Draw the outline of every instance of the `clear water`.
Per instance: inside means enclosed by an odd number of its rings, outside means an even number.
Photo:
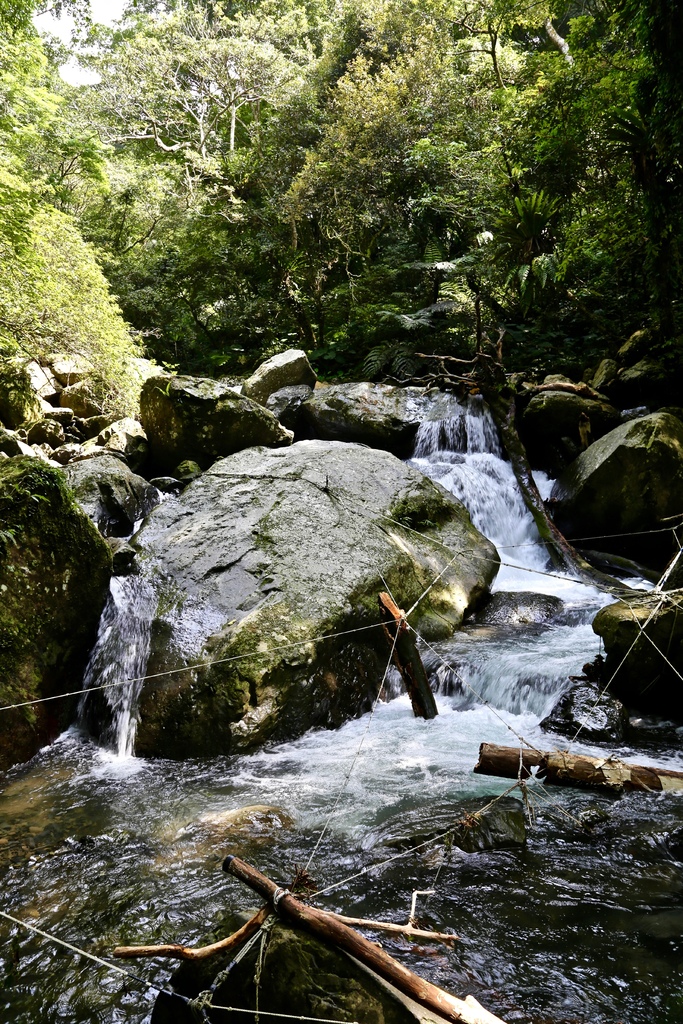
[[[405,696],[397,696],[334,733],[316,732],[252,756],[177,763],[126,756],[134,719],[134,692],[115,708],[118,726],[107,750],[74,728],[30,763],[9,773],[0,792],[0,908],[101,956],[121,942],[202,942],[229,912],[254,906],[252,894],[219,870],[224,855],[234,851],[285,884],[310,854],[325,823],[329,827],[310,868],[319,888],[344,882],[319,903],[347,914],[406,920],[413,889],[437,889],[419,908],[425,925],[456,930],[463,939],[452,948],[407,945],[400,939],[382,939],[385,948],[414,970],[460,995],[470,992],[505,1020],[541,1024],[680,1024],[683,1014],[683,801],[678,795],[630,794],[617,798],[602,793],[546,790],[534,783],[536,815],[525,848],[448,856],[437,842],[392,863],[409,826],[417,834],[444,832],[470,798],[502,793],[509,783],[471,774],[481,741],[515,743],[515,733],[542,747],[554,744],[538,725],[564,685],[599,648],[589,622],[604,596],[573,581],[544,576],[546,561],[501,455],[486,412],[474,401],[459,417],[421,430],[414,464],[465,499],[477,524],[496,542],[506,562],[497,589],[552,592],[565,601],[565,614],[553,626],[471,627],[424,654],[437,679],[439,715],[432,723],[415,720]],[[154,993],[0,921],[0,1021],[27,1024],[143,1023],[149,1019]],[[138,674],[145,662],[145,591],[119,580],[109,609],[129,624],[117,635],[106,612],[95,657],[103,667],[117,659]],[[682,768],[680,751],[656,742],[645,752],[626,747],[617,752],[628,758]],[[246,829],[225,814],[253,804],[281,808],[277,817],[260,811],[260,826]],[[167,961],[143,961],[131,967],[142,978],[163,986],[172,972]],[[604,813],[590,834],[578,827],[578,815],[598,809]],[[346,775],[349,781],[331,818],[335,798]],[[89,678],[103,678],[94,661]]]

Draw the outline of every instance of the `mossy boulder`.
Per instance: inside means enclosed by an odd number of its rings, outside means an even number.
[[[140,399],[140,419],[149,439],[152,458],[158,471],[169,472],[183,460],[193,460],[204,470],[217,459],[255,445],[278,447],[290,445],[294,436],[262,405],[236,392],[233,386],[224,381],[193,377],[164,375],[151,377],[144,382]]]
[[[265,360],[242,385],[242,393],[252,400],[265,404],[270,395],[282,388],[303,385],[311,387],[315,385],[317,377],[308,360],[306,353],[302,350],[291,349]]]
[[[603,640],[607,656],[604,671],[605,678],[610,679],[610,691],[628,706],[646,714],[657,714],[683,723],[683,683],[677,673],[683,673],[683,598],[677,594],[644,593],[602,608],[594,620],[593,629]]]
[[[556,481],[551,496],[553,518],[568,539],[600,535],[599,548],[651,564],[665,560],[671,550],[671,536],[668,532],[647,534],[665,527],[668,517],[679,515],[683,507],[683,422],[666,412],[654,414],[624,423],[594,443],[574,461]]]
[[[24,423],[37,420],[42,416],[42,404],[40,399],[33,388],[31,377],[24,363],[20,360],[9,358],[0,358],[0,422],[11,429],[15,429]]]
[[[525,444],[530,461],[533,466],[555,475],[573,461],[585,446],[585,441],[581,435],[581,426],[590,431],[590,440],[594,441],[620,424],[620,412],[607,402],[561,391],[545,391],[534,396],[523,413],[520,429],[520,435]]]
[[[678,374],[674,373],[661,362],[652,358],[643,358],[633,365],[619,371],[617,378],[609,386],[609,396],[623,408],[645,406],[649,408],[658,408],[668,403],[677,401],[680,393],[679,388]]]
[[[362,382],[361,383],[333,385],[316,391],[301,407],[302,418],[310,437],[360,443],[392,452],[402,458],[412,455],[416,435],[420,424],[426,420],[437,421],[453,418],[462,413],[453,394],[413,387],[404,388],[385,384]]]
[[[62,472],[28,457],[0,460],[0,701],[3,705],[32,700],[79,688],[89,648],[95,639],[99,617],[106,598],[112,565],[109,549],[66,486]],[[0,717],[0,769],[29,758],[67,723],[73,708],[68,701],[57,701],[2,713]]]
[[[134,539],[141,575],[154,592],[148,675],[209,661],[213,664],[146,682],[140,697],[137,754],[182,757],[251,749],[267,741],[292,738],[312,727],[334,727],[369,708],[381,681],[388,653],[378,614],[378,593],[388,586],[406,609],[445,571],[410,618],[415,627],[432,639],[450,635],[486,595],[498,565],[496,549],[474,528],[464,507],[449,493],[388,453],[336,442],[304,441],[286,449],[253,448],[222,459],[187,487],[179,499],[158,505]],[[328,640],[310,639],[362,627],[364,631]]]

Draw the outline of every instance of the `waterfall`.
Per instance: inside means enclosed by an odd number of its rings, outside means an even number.
[[[135,707],[142,683],[127,680],[138,680],[145,673],[150,647],[151,624],[156,607],[156,598],[152,588],[139,574],[123,577],[113,577],[110,584],[110,593],[100,621],[98,636],[85,672],[84,689],[103,687],[83,696],[79,710],[79,722],[90,731],[97,733],[101,741],[123,757],[132,755],[136,728]]]

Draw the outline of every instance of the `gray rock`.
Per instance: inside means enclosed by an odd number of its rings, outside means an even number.
[[[149,443],[145,432],[141,424],[132,418],[124,418],[115,421],[97,434],[97,444],[108,451],[117,452],[123,455],[131,469],[136,472],[141,468],[147,459],[149,452]]]
[[[119,537],[107,537],[107,543],[112,553],[113,569],[114,576],[126,575],[132,571],[137,553],[135,549],[124,539]]]
[[[657,408],[668,403],[677,401],[679,397],[679,388],[677,378],[663,364],[652,358],[645,358],[633,365],[619,371],[617,378],[610,386],[609,392],[612,399],[623,407],[638,404],[643,404],[650,408]]]
[[[85,439],[89,439],[97,437],[106,427],[116,422],[119,417],[115,414],[101,414],[83,418],[78,417],[77,422],[78,427],[83,434]]]
[[[46,418],[38,421],[29,428],[27,436],[29,444],[47,444],[51,450],[59,447],[65,443],[65,434],[63,426],[55,420]]]
[[[151,485],[161,492],[176,495],[180,494],[185,486],[184,482],[171,476],[165,477],[154,477],[149,481]]]
[[[86,379],[90,371],[90,367],[86,360],[77,356],[73,356],[53,355],[50,360],[51,369],[54,376],[61,386],[67,387],[81,382]]]
[[[33,360],[26,364],[26,370],[29,376],[34,392],[42,399],[50,400],[55,398],[61,389],[54,375],[49,367],[43,366],[35,360]]]
[[[403,811],[398,815],[382,822],[381,826],[366,836],[364,844],[367,848],[385,847],[402,849],[430,847],[433,840],[442,850],[446,833],[453,845],[468,853],[519,846],[526,842],[526,829],[523,803],[513,797],[496,798],[489,796],[461,801],[455,807],[453,802],[443,806],[430,804]]]
[[[655,413],[640,419],[624,423],[591,445],[556,481],[551,494],[554,520],[567,538],[604,535],[600,542],[602,549],[651,564],[652,558],[669,552],[670,536],[659,533],[651,536],[637,535],[642,531],[658,530],[666,518],[680,514],[683,504],[683,422],[665,413]],[[611,535],[633,533],[616,539]]]
[[[29,374],[24,361],[10,358],[0,358],[0,422],[6,426],[13,429],[18,427],[23,423],[39,419],[42,415],[42,407],[40,399],[34,392]]]
[[[618,410],[605,401],[601,401],[559,391],[546,391],[534,396],[524,412],[520,427],[520,435],[525,444],[530,461],[533,466],[555,475],[567,466],[584,448],[579,429],[582,422],[589,424],[590,436],[593,442],[621,423]]]
[[[255,445],[278,447],[291,444],[293,436],[275,417],[260,404],[238,394],[224,382],[202,378],[158,376],[149,378],[143,385],[140,402],[141,421],[150,441],[152,456],[159,469],[171,471],[182,459],[191,459],[205,469],[218,458]]]
[[[67,387],[60,393],[60,407],[69,408],[73,411],[75,416],[84,419],[102,414],[102,408],[87,382],[84,380]]]
[[[281,388],[269,396],[266,402],[266,406],[286,428],[291,430],[297,434],[301,417],[301,404],[313,395],[313,389],[309,386],[304,384]]]
[[[617,353],[617,358],[622,366],[631,366],[648,355],[652,348],[654,339],[650,330],[646,329],[642,329],[633,333],[619,349]]]
[[[9,457],[14,457],[24,454],[28,454],[23,449],[27,447],[17,435],[14,431],[8,430],[0,425],[0,452]],[[29,454],[33,455],[32,450]]]
[[[476,621],[481,624],[494,625],[514,625],[551,622],[561,616],[564,609],[564,602],[558,597],[532,592],[506,592],[500,591],[493,595],[488,603],[476,616]]]
[[[179,499],[160,505],[135,537],[141,575],[155,594],[148,673],[209,661],[212,666],[170,677],[142,689],[136,747],[139,754],[184,757],[253,748],[268,740],[291,738],[312,727],[333,727],[371,706],[387,659],[386,640],[379,629],[275,651],[278,645],[378,623],[377,598],[387,583],[404,607],[412,606],[451,558],[455,562],[423,599],[412,621],[425,637],[447,637],[485,595],[498,566],[494,547],[474,529],[464,508],[452,495],[387,453],[339,443],[307,441],[286,449],[252,448],[219,461],[185,490]]]
[[[59,423],[65,428],[69,427],[72,423],[74,419],[74,414],[72,409],[68,408],[52,408],[44,412],[44,417],[47,419],[52,419]]]
[[[291,349],[270,358],[260,365],[257,369],[242,385],[242,393],[252,400],[265,404],[270,395],[282,388],[299,385],[306,385],[312,388],[316,384],[317,377],[308,360],[306,353],[302,350]]]
[[[579,729],[582,742],[622,742],[628,725],[628,714],[623,704],[617,699],[609,694],[602,694],[600,685],[586,681],[576,682],[562,695],[548,716],[541,721],[540,725],[543,730],[564,736],[573,737]]]
[[[77,443],[69,442],[54,450],[52,454],[53,459],[61,465],[66,465],[73,460],[78,458],[82,453],[81,445]]]
[[[136,522],[145,517],[160,502],[160,495],[154,487],[141,477],[133,473],[122,460],[104,452],[100,457],[83,461],[70,462],[64,471],[67,481],[80,505],[105,537],[124,537],[130,535]]]
[[[460,411],[457,401],[451,394],[420,388],[406,388],[363,382],[364,383],[334,385],[317,390],[300,408],[309,433],[316,437],[365,444],[392,452],[400,457],[410,457],[419,425],[426,420],[436,422],[456,417]]]

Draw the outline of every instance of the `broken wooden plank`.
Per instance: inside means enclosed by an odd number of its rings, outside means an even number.
[[[303,927],[327,943],[342,949],[361,962],[419,1004],[437,1013],[454,1024],[505,1024],[483,1007],[471,996],[460,999],[422,979],[391,957],[379,947],[339,921],[332,915],[306,905],[239,858],[227,856],[222,868],[248,885],[271,903],[275,911],[285,919]]]
[[[204,960],[220,952],[227,952],[239,946],[259,930],[261,926],[271,913],[270,907],[264,907],[238,930],[229,936],[212,944],[197,948],[187,947],[177,944],[171,944],[148,946],[116,947],[113,952],[114,958],[127,959],[150,957],[157,957],[196,961]]]
[[[414,716],[429,720],[435,718],[438,714],[436,702],[412,632],[406,623],[405,614],[395,603],[388,593],[382,591],[379,595],[379,606],[385,633],[393,653],[392,660],[402,677],[411,701]]]
[[[683,772],[647,766],[629,764],[614,757],[599,758],[562,751],[546,752],[482,743],[479,752],[479,759],[474,769],[474,773],[526,779],[532,775],[532,768],[537,767],[537,777],[548,783],[606,788],[615,791],[627,791],[631,790],[652,791],[683,790]]]

